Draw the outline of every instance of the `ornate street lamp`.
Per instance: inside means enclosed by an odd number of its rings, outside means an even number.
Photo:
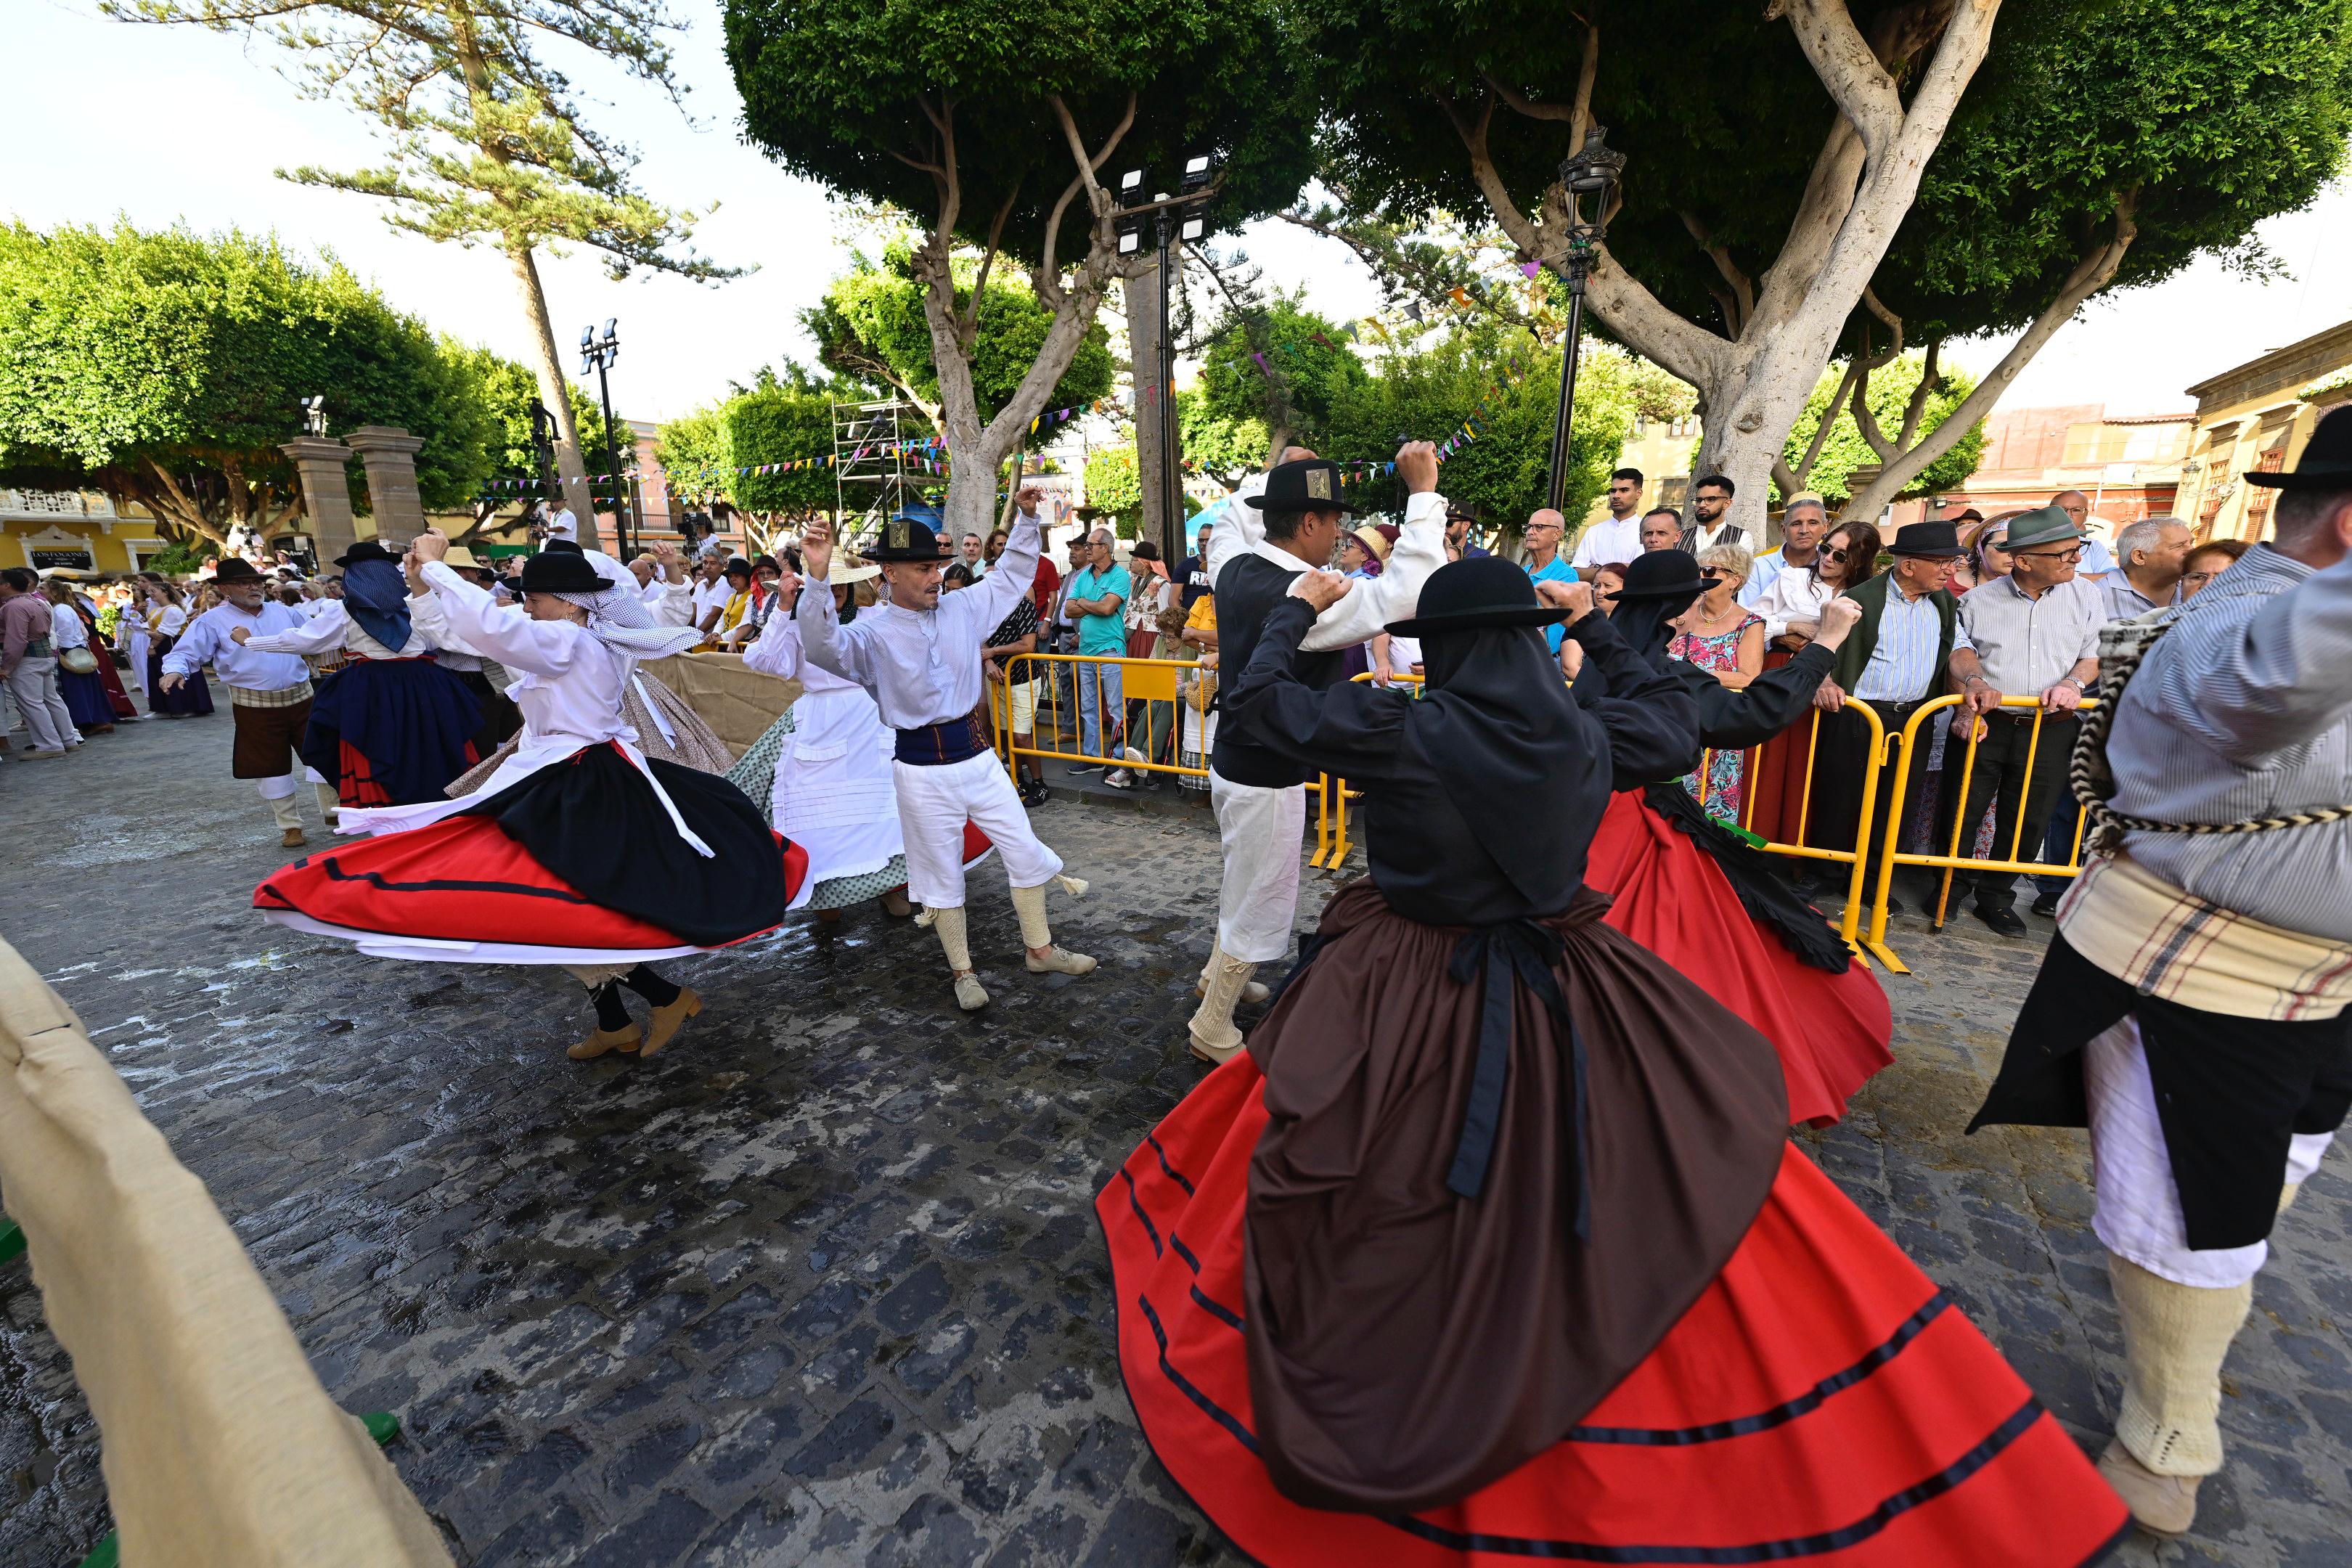
[[[1583,147],[1559,166],[1559,176],[1566,200],[1568,249],[1561,268],[1569,287],[1570,301],[1564,338],[1562,384],[1551,450],[1548,505],[1556,511],[1563,506],[1570,452],[1571,419],[1580,340],[1581,318],[1586,281],[1595,262],[1596,247],[1603,240],[1611,197],[1621,178],[1626,155],[1604,146],[1605,127],[1590,128]],[[1593,208],[1591,222],[1584,219],[1584,203],[1589,198]]]

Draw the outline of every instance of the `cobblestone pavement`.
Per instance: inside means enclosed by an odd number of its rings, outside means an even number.
[[[971,938],[997,1004],[978,1018],[953,1012],[929,935],[859,910],[829,933],[801,921],[748,949],[679,965],[710,1005],[656,1064],[567,1062],[561,1052],[589,1018],[576,984],[553,973],[388,963],[263,925],[246,907],[250,886],[281,857],[251,788],[228,780],[226,710],[212,720],[137,725],[52,768],[0,767],[5,934],[67,997],[251,1249],[331,1394],[350,1410],[396,1410],[406,1432],[389,1452],[465,1563],[1157,1564],[1236,1562],[1145,1451],[1115,1373],[1107,1266],[1088,1206],[1097,1184],[1197,1078],[1180,1038],[1210,932],[1216,856],[1204,812],[1168,816],[1059,801],[1037,821],[1095,892],[1053,904],[1059,934],[1104,963],[1089,980],[1027,976],[1000,871],[978,874]],[[1918,973],[1895,983],[1898,1064],[1864,1090],[1848,1122],[1804,1140],[1832,1174],[1983,1325],[2081,1440],[2103,1435],[2116,1402],[2119,1335],[2089,1217],[2082,1136],[2008,1131],[1961,1139],[2037,954],[1968,926],[1938,937],[1904,918],[1895,940]],[[2336,1157],[2287,1217],[2228,1379],[2229,1470],[2210,1484],[2195,1539],[2126,1548],[2125,1563],[2307,1568],[2352,1561],[2352,1371],[2346,1164]],[[71,1564],[107,1528],[96,1435],[25,1272],[0,1274],[0,1565]]]

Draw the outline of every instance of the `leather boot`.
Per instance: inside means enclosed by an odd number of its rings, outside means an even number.
[[[1244,1037],[1233,1022],[1232,1013],[1256,965],[1229,958],[1219,953],[1207,982],[1202,1005],[1189,1023],[1192,1054],[1213,1064],[1221,1065],[1243,1048]]]
[[[690,987],[681,987],[677,997],[669,1005],[654,1007],[649,1031],[641,1048],[641,1057],[649,1058],[664,1048],[687,1019],[698,1015],[702,1009],[702,1003],[698,994]]]

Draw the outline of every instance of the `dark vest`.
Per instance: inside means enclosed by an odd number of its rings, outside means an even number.
[[[1256,553],[1235,556],[1223,566],[1214,593],[1217,617],[1219,668],[1225,679],[1233,679],[1249,664],[1270,611],[1287,595],[1290,584],[1298,574]],[[1308,775],[1303,767],[1271,751],[1251,743],[1231,724],[1222,724],[1212,754],[1212,770],[1231,783],[1276,789],[1302,784]],[[1297,679],[1312,689],[1324,689],[1347,679],[1343,651],[1300,653],[1293,668]]]

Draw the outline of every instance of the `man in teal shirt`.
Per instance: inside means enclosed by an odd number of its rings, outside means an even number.
[[[1577,583],[1578,574],[1559,548],[1563,539],[1564,519],[1560,512],[1545,507],[1530,514],[1522,532],[1527,553],[1524,567],[1537,584],[1547,582]],[[1557,622],[1544,630],[1548,645],[1554,659],[1559,655],[1565,627]]]
[[[1096,530],[1090,537],[1087,566],[1073,576],[1065,594],[1065,615],[1077,626],[1079,655],[1122,658],[1128,653],[1124,607],[1133,590],[1130,574],[1113,559],[1113,535],[1107,530]],[[1121,665],[1082,663],[1076,666],[1081,753],[1089,758],[1108,758],[1124,723]],[[1067,771],[1073,775],[1103,771],[1103,762],[1074,763]]]

